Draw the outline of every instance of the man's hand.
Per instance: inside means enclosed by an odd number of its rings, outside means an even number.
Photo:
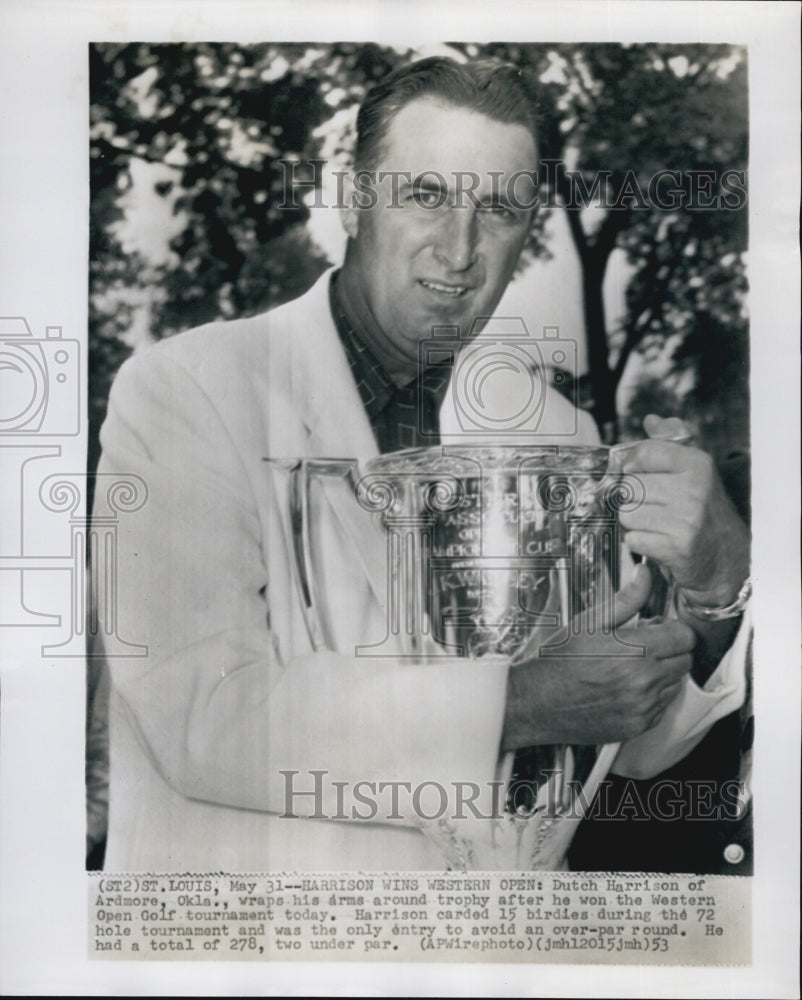
[[[652,578],[646,566],[638,566],[631,584],[617,593],[610,607],[602,609],[602,619],[618,626],[613,634],[604,634],[597,628],[594,635],[582,630],[559,647],[559,655],[534,649],[530,658],[510,670],[502,747],[505,751],[538,744],[560,743],[599,744],[627,740],[655,726],[680,689],[682,680],[690,670],[695,633],[682,622],[623,624],[633,617],[649,596]],[[632,645],[642,647],[641,654],[621,655],[633,652]]]
[[[734,599],[749,573],[749,538],[747,529],[727,495],[710,456],[698,449],[659,438],[668,436],[668,431],[679,421],[649,416],[643,425],[651,438],[619,452],[617,456],[617,469],[640,478],[645,490],[645,501],[633,511],[621,511],[619,522],[626,533],[625,540],[632,551],[652,558],[666,568],[694,602],[711,607],[727,605]]]

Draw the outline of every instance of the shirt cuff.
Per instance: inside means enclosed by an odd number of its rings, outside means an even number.
[[[694,749],[717,721],[741,707],[746,697],[748,656],[751,636],[752,622],[751,603],[746,607],[736,639],[702,689],[688,675],[680,692],[656,726],[637,737],[624,743],[612,767],[614,773],[637,779],[653,777],[676,764]]]

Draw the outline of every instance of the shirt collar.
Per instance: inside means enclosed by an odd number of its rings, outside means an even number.
[[[384,408],[392,397],[396,388],[383,366],[365,341],[357,334],[347,316],[340,299],[337,288],[337,277],[340,271],[335,271],[331,278],[329,286],[329,299],[332,315],[350,367],[355,379],[363,404],[370,419],[375,418]]]

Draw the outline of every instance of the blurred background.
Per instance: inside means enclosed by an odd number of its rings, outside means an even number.
[[[699,440],[720,462],[749,450],[746,196],[726,191],[725,177],[744,191],[749,148],[746,50],[729,45],[595,44],[448,44],[416,50],[371,44],[100,44],[90,46],[91,219],[89,280],[90,472],[99,458],[98,434],[114,374],[127,355],[165,337],[210,320],[255,314],[302,294],[329,264],[339,262],[344,246],[332,178],[308,161],[325,161],[329,170],[348,167],[357,107],[370,86],[398,65],[436,53],[460,59],[491,55],[531,68],[541,83],[541,157],[561,163],[541,176],[541,207],[519,270],[498,312],[523,317],[531,334],[552,325],[578,343],[579,366],[568,381],[569,391],[594,415],[608,443],[640,436],[645,413],[682,416],[696,427]],[[647,192],[658,171],[678,171],[681,194],[676,208],[659,208]],[[586,206],[570,196],[580,178],[589,192],[601,176],[602,182]],[[693,171],[712,172],[713,182],[703,181],[692,198]],[[291,173],[298,187],[295,199],[286,199],[286,179]]]

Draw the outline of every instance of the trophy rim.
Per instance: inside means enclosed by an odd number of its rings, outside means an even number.
[[[606,473],[611,449],[604,445],[588,446],[566,445],[496,445],[486,444],[464,445],[444,444],[442,445],[413,447],[385,453],[370,459],[365,466],[367,472],[399,471],[429,473],[449,473],[460,474],[466,467],[448,469],[449,458],[459,467],[460,459],[473,464],[481,460],[483,469],[500,474],[516,474],[525,466],[526,471],[562,472],[566,474],[601,474]],[[427,470],[425,459],[432,461],[432,466]]]

